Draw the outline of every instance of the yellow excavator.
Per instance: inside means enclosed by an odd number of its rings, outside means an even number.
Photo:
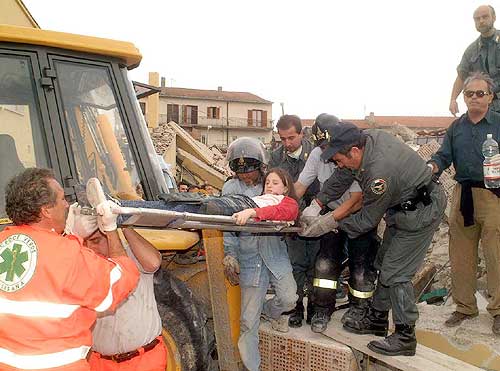
[[[169,191],[132,84],[127,76],[127,71],[138,66],[142,57],[137,48],[131,43],[17,26],[0,25],[0,228],[11,223],[5,212],[3,191],[7,181],[25,168],[34,166],[52,168],[63,186],[68,200],[72,202],[81,199],[84,185],[90,177],[98,177],[108,195],[120,199],[133,200],[137,199],[157,200],[159,195]],[[223,256],[221,232],[216,230],[144,229],[140,232],[164,254],[164,268],[155,276],[155,287],[159,310],[164,324],[164,335],[169,355],[167,371],[238,370],[240,365],[235,343],[238,336],[239,290],[230,287],[224,279],[221,262]],[[207,252],[206,261],[188,265],[179,265],[171,258],[178,252],[185,251],[197,244],[204,244]],[[216,303],[218,311],[212,311],[212,303]]]

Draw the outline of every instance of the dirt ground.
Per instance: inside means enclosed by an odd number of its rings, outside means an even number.
[[[444,323],[454,310],[455,306],[451,297],[447,298],[446,302],[439,305],[431,305],[424,302],[419,304],[420,317],[416,328],[423,330],[428,330],[442,334],[449,340],[451,344],[457,347],[465,349],[475,344],[483,344],[488,346],[498,355],[500,355],[500,337],[493,335],[491,330],[492,322],[492,318],[486,310],[487,301],[485,263],[480,251],[480,260],[478,270],[478,291],[476,294],[479,310],[479,316],[473,319],[464,321],[460,326],[453,328],[444,327]],[[435,235],[427,256],[425,261],[430,261],[436,264],[440,267],[447,264],[449,258],[448,251],[448,225],[444,221]],[[436,277],[434,282],[431,287],[431,290],[442,288],[451,289],[451,281],[449,263]]]

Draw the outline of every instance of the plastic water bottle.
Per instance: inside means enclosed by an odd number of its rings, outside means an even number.
[[[482,151],[485,159],[483,163],[484,181],[486,188],[500,188],[500,165],[491,164],[490,159],[495,155],[499,154],[499,146],[497,142],[492,138],[494,136],[491,134],[487,134],[487,138],[482,147]]]

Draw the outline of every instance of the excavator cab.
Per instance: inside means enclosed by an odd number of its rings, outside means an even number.
[[[175,180],[167,184],[168,166],[163,166],[164,172],[154,148],[132,84],[127,77],[127,71],[139,64],[142,57],[133,44],[120,41],[0,24],[0,229],[10,223],[5,211],[5,186],[12,177],[29,167],[44,167],[53,169],[64,190],[69,202],[84,202],[85,184],[90,177],[97,177],[108,195],[121,200],[157,200],[159,195],[175,189]],[[215,370],[213,357],[215,346],[214,331],[212,323],[207,268],[210,264],[199,263],[185,268],[177,266],[172,258],[177,252],[186,250],[200,242],[202,232],[174,229],[158,230],[144,229],[138,231],[164,253],[166,264],[155,276],[155,291],[159,311],[164,323],[164,337],[168,352],[168,371]],[[215,237],[209,239],[214,246],[207,255],[214,267],[210,281],[218,283],[220,293],[225,294],[222,267],[222,232],[213,232]],[[228,318],[219,320],[227,328]],[[220,340],[231,336],[221,335]],[[234,343],[229,339],[232,351]]]
[[[87,180],[92,177],[99,178],[106,192],[113,197],[121,199],[155,199],[158,194],[168,192],[168,188],[131,83],[127,77],[127,69],[137,65],[141,56],[132,44],[114,41],[110,49],[110,40],[11,26],[0,25],[0,141],[0,149],[2,157],[0,164],[0,217],[5,222],[4,188],[10,178],[24,169],[32,166],[53,168],[63,185],[68,200],[73,201],[78,199]]]

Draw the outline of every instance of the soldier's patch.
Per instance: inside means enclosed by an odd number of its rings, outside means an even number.
[[[20,290],[29,282],[33,275],[37,264],[38,250],[35,242],[31,237],[24,234],[13,234],[0,243],[0,290],[6,292],[12,292]]]
[[[381,195],[382,194],[386,191],[387,187],[387,184],[385,180],[383,179],[376,179],[374,180],[373,180],[370,186],[371,191],[375,194],[377,195]]]

